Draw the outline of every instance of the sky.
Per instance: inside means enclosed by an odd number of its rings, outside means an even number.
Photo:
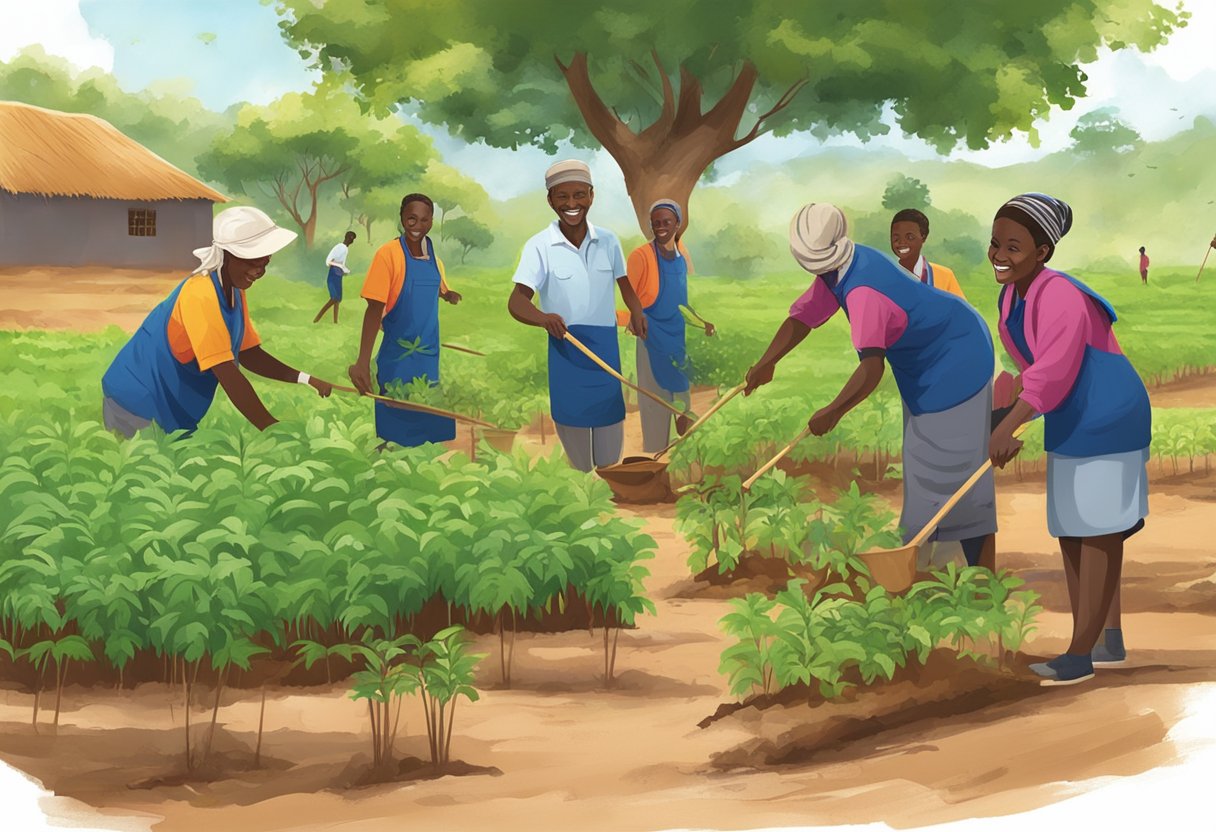
[[[273,6],[251,0],[0,0],[0,61],[34,43],[82,68],[96,66],[113,73],[123,88],[135,92],[161,80],[184,79],[206,106],[219,111],[237,102],[267,103],[285,92],[307,89],[317,78],[302,58],[281,40]],[[1123,118],[1149,140],[1158,140],[1190,126],[1196,115],[1216,116],[1216,0],[1186,0],[1181,4],[1193,15],[1190,25],[1173,36],[1165,47],[1146,55],[1131,51],[1104,54],[1087,68],[1090,94],[1071,111],[1058,111],[1039,125],[1041,141],[1037,149],[1024,137],[980,151],[956,150],[950,157],[996,167],[1033,159],[1068,146],[1070,131],[1080,116],[1100,107],[1117,106]],[[491,195],[502,200],[536,188],[536,173],[553,160],[537,149],[506,151],[461,143],[440,128],[426,127],[446,161],[478,179]],[[737,179],[755,161],[777,162],[821,151],[825,147],[861,145],[853,136],[838,136],[821,143],[804,135],[779,139],[766,136],[721,161],[718,171],[722,183]],[[896,127],[890,135],[870,140],[869,148],[894,148],[915,159],[937,158],[935,151],[920,140],[903,136]],[[607,153],[578,150],[566,154],[587,160],[597,175],[619,179],[619,171]]]

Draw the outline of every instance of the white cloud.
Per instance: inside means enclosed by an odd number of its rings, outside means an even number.
[[[49,54],[62,57],[81,69],[95,67],[111,72],[114,65],[114,48],[109,42],[90,33],[88,26],[81,12],[79,0],[40,0],[36,3],[28,0],[0,0],[0,20],[5,21],[0,31],[0,60],[8,60],[25,47],[38,44]]]
[[[1216,4],[1209,0],[1185,0],[1180,4],[1192,15],[1188,26],[1173,34],[1164,46],[1145,56],[1145,63],[1162,68],[1171,77],[1179,81],[1188,81],[1204,70],[1212,67],[1213,36],[1216,32]]]

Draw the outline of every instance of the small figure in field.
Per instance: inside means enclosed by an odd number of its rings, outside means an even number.
[[[319,322],[329,308],[333,308],[333,323],[338,324],[339,307],[342,299],[343,291],[342,281],[345,275],[349,274],[349,269],[345,266],[350,246],[356,238],[356,234],[350,230],[345,234],[343,242],[335,245],[329,253],[326,259],[326,264],[328,268],[327,283],[329,294],[329,299],[314,318],[314,323]]]
[[[1150,263],[1150,260],[1146,253],[1146,248],[1142,245],[1139,249],[1140,256],[1139,263],[1139,269],[1143,285],[1147,285],[1148,279],[1148,271]],[[1212,242],[1216,243],[1216,239]]]

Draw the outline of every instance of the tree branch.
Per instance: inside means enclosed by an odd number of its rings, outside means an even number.
[[[742,137],[731,142],[727,152],[738,149],[756,139],[766,131],[761,130],[765,121],[788,107],[801,89],[809,83],[809,79],[804,77],[795,83],[783,94],[772,108],[760,115],[752,129]]]
[[[758,78],[758,72],[752,62],[746,61],[731,86],[723,96],[705,116],[705,123],[721,132],[729,128],[729,139],[733,141],[735,131],[741,123]]]
[[[618,150],[631,146],[634,135],[622,121],[614,115],[595,89],[590,79],[586,52],[577,52],[568,66],[564,65],[555,55],[555,61],[563,75],[588,128],[594,137],[614,156]]]
[[[670,78],[663,67],[657,50],[652,49],[651,56],[658,72],[662,88],[662,106],[660,114],[653,124],[640,133],[640,138],[648,140],[654,137],[661,138],[669,132],[676,117],[676,107],[674,93]]]
[[[675,114],[671,126],[671,133],[678,134],[688,134],[703,123],[701,105],[703,90],[700,81],[682,64],[680,70],[680,78],[681,88]]]

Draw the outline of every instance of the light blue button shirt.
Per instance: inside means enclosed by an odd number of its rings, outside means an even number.
[[[532,288],[539,296],[541,308],[546,312],[559,314],[568,325],[615,326],[615,283],[627,273],[619,240],[611,231],[590,224],[582,245],[576,248],[563,236],[556,220],[547,228],[529,239],[524,246],[512,282]]]

